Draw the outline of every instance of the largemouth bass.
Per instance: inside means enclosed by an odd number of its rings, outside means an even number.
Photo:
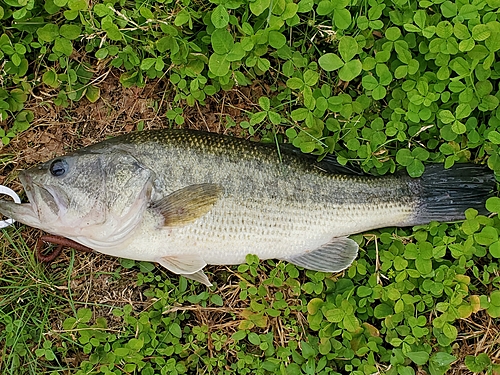
[[[231,265],[243,263],[247,254],[255,254],[261,259],[277,258],[308,269],[329,272],[338,272],[348,267],[357,256],[358,246],[348,235],[382,227],[419,225],[433,221],[453,221],[463,219],[465,209],[473,207],[484,213],[484,202],[496,185],[492,173],[484,167],[470,164],[457,165],[447,170],[435,165],[429,166],[421,178],[414,179],[402,174],[379,177],[361,175],[328,160],[319,162],[289,148],[270,146],[206,132],[166,129],[132,133],[101,142],[20,172],[19,176],[29,201],[21,205],[8,201],[0,201],[0,213],[25,224],[53,234],[66,237],[104,254],[137,260],[157,262],[172,272],[211,285],[203,270],[206,265]]]

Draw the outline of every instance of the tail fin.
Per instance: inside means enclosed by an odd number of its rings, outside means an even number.
[[[431,165],[427,166],[425,172],[416,182],[418,186],[419,203],[416,214],[411,225],[424,224],[433,221],[453,221],[465,219],[464,211],[469,208],[473,208],[479,211],[480,214],[486,214],[485,202],[488,197],[492,196],[497,184],[492,171],[485,166],[467,163],[465,164],[457,164],[449,169],[444,169],[442,165]]]

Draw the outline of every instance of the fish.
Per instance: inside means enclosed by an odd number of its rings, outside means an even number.
[[[208,132],[180,129],[163,129],[129,133],[94,144],[21,171],[19,177],[29,202],[21,204],[0,200],[0,213],[24,224],[75,241],[96,251],[111,256],[158,263],[170,271],[210,286],[210,281],[203,270],[206,265],[234,265],[244,263],[248,254],[257,255],[261,260],[278,259],[311,270],[333,273],[342,271],[351,265],[358,255],[359,246],[349,235],[386,227],[408,227],[438,221],[452,222],[465,219],[464,211],[471,207],[484,214],[486,200],[496,188],[496,179],[487,167],[470,163],[458,164],[448,169],[439,164],[429,164],[421,177],[413,179],[403,172],[376,177],[339,164],[331,154],[319,161],[316,156],[306,155],[289,145],[270,145]]]

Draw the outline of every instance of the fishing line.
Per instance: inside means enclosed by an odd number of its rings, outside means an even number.
[[[19,204],[22,202],[21,201],[18,195],[11,189],[5,186],[1,185],[0,186],[0,194],[3,195],[9,195],[14,201],[14,202]],[[6,220],[1,220],[0,223],[0,229],[5,228],[11,225],[16,221],[12,219],[8,219]]]

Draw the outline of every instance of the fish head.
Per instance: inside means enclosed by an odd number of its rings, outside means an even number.
[[[42,229],[51,228],[56,228],[61,225],[72,226],[84,224],[90,226],[102,223],[105,219],[106,214],[104,210],[102,195],[105,176],[100,157],[91,154],[85,155],[59,157],[49,161],[20,172],[19,176],[38,223],[25,223]],[[17,220],[23,222],[22,217]]]
[[[51,233],[71,238],[91,238],[98,241],[113,240],[113,236],[124,237],[140,220],[140,216],[148,205],[152,190],[152,172],[140,164],[131,154],[118,150],[103,152],[86,151],[83,149],[74,153],[62,156],[20,172],[19,177],[30,203],[18,205],[12,202],[0,201],[0,212],[5,215],[27,225],[35,227]]]

